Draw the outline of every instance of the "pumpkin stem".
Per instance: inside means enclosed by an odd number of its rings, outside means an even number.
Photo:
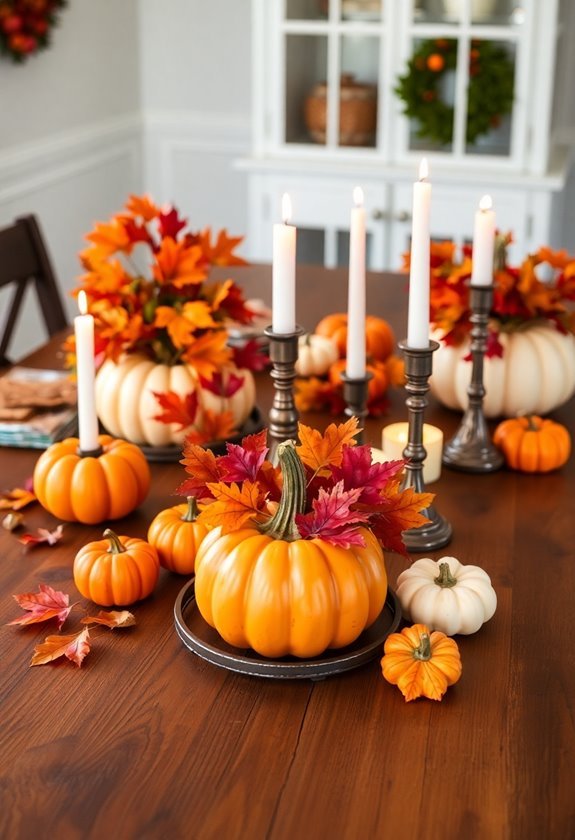
[[[187,496],[187,502],[188,506],[186,511],[182,517],[181,516],[181,521],[186,522],[194,522],[199,514],[199,510],[197,504],[195,496]]]
[[[526,419],[528,424],[527,429],[528,431],[532,431],[536,432],[539,431],[539,427],[535,420],[538,419],[533,416],[535,415],[526,415],[525,419]]]
[[[126,548],[123,546],[115,532],[110,529],[106,529],[102,535],[110,541],[110,546],[108,549],[108,553],[115,554],[121,553],[126,551]]]
[[[258,525],[259,531],[275,539],[290,541],[302,539],[295,521],[296,514],[304,512],[306,500],[306,477],[304,468],[295,448],[295,441],[288,440],[281,443],[277,449],[277,455],[283,479],[282,491],[278,507],[273,517],[266,522]]]
[[[443,562],[439,564],[439,575],[434,579],[434,583],[443,588],[451,588],[457,584],[457,579],[451,575],[450,568],[448,563]]]
[[[429,633],[422,633],[420,636],[420,643],[418,647],[413,650],[413,657],[418,660],[422,661],[426,661],[430,660],[432,656],[430,638]]]

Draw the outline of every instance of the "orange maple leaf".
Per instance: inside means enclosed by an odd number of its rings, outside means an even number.
[[[108,611],[100,610],[96,616],[88,616],[82,619],[81,623],[87,625],[96,624],[105,626],[111,629],[128,627],[136,624],[136,620],[133,614],[129,610],[115,611]]]
[[[185,240],[178,242],[168,235],[162,241],[156,255],[156,263],[153,267],[153,275],[160,284],[170,284],[178,288],[191,284],[199,284],[206,279],[207,274],[203,262],[204,258],[201,247],[195,245],[189,246]]]
[[[261,519],[263,515],[270,516],[263,511],[266,495],[262,492],[257,482],[245,480],[240,487],[237,483],[227,484],[220,482],[207,484],[208,489],[216,500],[204,508],[198,517],[198,521],[202,521],[209,529],[220,525],[223,533],[228,533],[244,526],[250,519],[257,518]]]
[[[152,200],[148,195],[141,196],[130,195],[128,201],[125,206],[129,213],[135,216],[141,216],[147,223],[160,215],[161,210]]]
[[[199,376],[209,380],[214,373],[230,362],[232,353],[227,344],[227,334],[225,329],[206,334],[194,339],[193,343],[188,347],[183,355],[183,359],[195,369]]]
[[[228,237],[226,229],[220,230],[216,241],[212,246],[211,241],[211,228],[208,227],[198,235],[198,240],[207,261],[212,265],[218,266],[247,265],[247,262],[233,253],[234,249],[242,242],[244,237]]]
[[[376,511],[370,518],[370,527],[384,548],[402,554],[407,554],[402,535],[404,531],[422,526],[430,521],[422,512],[430,506],[434,498],[434,493],[416,493],[412,487],[407,488],[403,491],[399,491],[398,480],[388,482],[381,492],[381,502],[377,507]]]
[[[218,482],[220,478],[220,473],[217,464],[216,457],[212,450],[205,449],[201,446],[194,443],[188,436],[185,440],[183,451],[183,457],[179,462],[185,466],[185,471],[198,480],[205,483],[210,482]]]
[[[216,412],[206,408],[203,412],[199,428],[191,430],[187,437],[192,443],[200,444],[203,443],[212,443],[216,441],[226,440],[236,434],[233,415],[231,411]]]
[[[47,637],[43,643],[35,646],[34,650],[34,654],[30,663],[31,666],[46,664],[59,658],[65,656],[79,667],[81,666],[84,659],[90,651],[89,634],[88,627],[76,634],[68,635],[52,635]]]
[[[200,300],[186,303],[178,310],[169,306],[160,306],[156,308],[154,324],[158,327],[166,327],[175,348],[179,349],[188,345],[192,340],[192,334],[199,329],[213,328],[217,326],[211,315],[209,303]]]
[[[113,218],[110,222],[100,223],[96,223],[94,230],[84,237],[95,246],[92,250],[92,258],[98,261],[106,258],[112,254],[119,251],[127,253],[131,250],[132,244],[130,239],[121,220],[117,218]]]
[[[0,510],[10,510],[17,511],[31,503],[37,501],[37,499],[34,493],[25,489],[19,488],[13,488],[12,490],[0,492],[0,495],[4,498],[0,498]]]
[[[341,466],[344,445],[355,445],[354,437],[358,430],[358,421],[356,417],[351,417],[347,422],[339,424],[331,423],[322,435],[319,431],[300,423],[298,425],[300,444],[296,449],[303,463],[312,469],[315,475],[329,474],[330,465]]]

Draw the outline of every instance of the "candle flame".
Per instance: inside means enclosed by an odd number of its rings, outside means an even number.
[[[284,193],[282,197],[282,217],[284,224],[288,224],[291,220],[292,210],[291,200],[288,193]]]
[[[492,199],[490,195],[486,195],[482,197],[479,203],[480,210],[485,211],[492,209],[493,204]]]
[[[419,180],[422,181],[427,179],[429,175],[429,168],[428,163],[426,158],[423,158],[420,163],[419,172]]]
[[[78,304],[79,310],[81,315],[86,315],[88,311],[88,303],[86,293],[83,289],[78,294]]]
[[[364,194],[362,189],[360,186],[356,186],[353,191],[353,199],[355,207],[362,207],[364,202]]]

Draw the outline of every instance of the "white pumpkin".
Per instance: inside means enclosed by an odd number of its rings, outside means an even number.
[[[575,337],[570,334],[563,334],[546,322],[538,321],[511,333],[499,333],[499,339],[504,349],[503,357],[484,358],[484,386],[486,391],[483,408],[486,417],[512,417],[531,413],[545,415],[570,399],[575,391]],[[431,392],[448,408],[466,410],[468,403],[467,389],[471,377],[472,363],[463,359],[470,353],[469,341],[458,347],[450,347],[441,343],[433,358],[433,375],[430,380]],[[436,333],[433,337],[438,341],[440,336]]]
[[[487,621],[492,617],[496,609],[497,597],[487,573],[478,566],[464,566],[456,558],[447,556],[435,561],[429,558],[423,558],[414,562],[411,567],[400,574],[397,580],[396,594],[399,599],[404,613],[412,622],[424,624],[447,635],[475,633]]]
[[[178,424],[167,424],[151,419],[162,410],[152,392],[162,393],[172,391],[183,397],[197,390],[200,409],[197,422],[201,424],[202,409],[207,406],[217,411],[231,410],[234,415],[234,423],[239,427],[245,422],[255,404],[255,385],[251,371],[233,371],[246,375],[242,387],[229,401],[210,395],[215,402],[204,396],[208,393],[199,387],[197,375],[191,366],[181,364],[170,366],[159,364],[140,354],[129,354],[117,363],[106,359],[96,375],[96,408],[98,416],[107,431],[116,436],[141,444],[156,446],[181,445],[190,428],[180,430]]]
[[[231,374],[243,378],[243,383],[237,391],[230,397],[222,397],[215,394],[204,387],[200,386],[199,397],[201,407],[219,413],[226,411],[231,411],[236,429],[240,428],[248,418],[255,404],[256,396],[256,388],[253,375],[250,370],[229,365],[221,370],[224,389]]]
[[[337,345],[331,338],[315,334],[306,334],[300,337],[298,345],[298,359],[295,366],[296,372],[300,377],[320,376],[324,375],[339,357]]]

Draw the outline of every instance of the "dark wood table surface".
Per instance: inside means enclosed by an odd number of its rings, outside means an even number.
[[[505,471],[480,477],[446,470],[434,486],[437,509],[452,522],[454,535],[449,547],[431,556],[453,555],[465,564],[477,564],[489,572],[499,600],[496,615],[475,635],[458,638],[464,675],[439,703],[423,699],[410,703],[381,676],[379,657],[361,668],[323,681],[276,681],[234,674],[203,661],[184,647],[174,630],[173,605],[185,579],[162,570],[155,594],[134,607],[136,628],[99,635],[81,670],[69,662],[29,668],[33,649],[54,627],[0,627],[0,838],[64,838],[449,838],[565,839],[575,837],[575,551],[575,463],[573,457],[562,470],[546,475],[526,475]],[[0,625],[21,613],[11,594],[35,590],[42,581],[77,598],[71,572],[74,555],[83,544],[100,536],[103,526],[66,525],[62,543],[25,552],[14,536],[0,528]],[[346,308],[346,272],[304,267],[298,268],[298,322],[311,329],[322,315]],[[144,537],[153,515],[176,501],[171,494],[184,475],[180,464],[152,464],[152,489],[141,508],[116,526],[120,533]],[[401,338],[405,335],[406,278],[372,274],[368,280],[368,311],[388,318]],[[33,471],[37,450],[0,449],[1,487],[21,486]],[[270,299],[270,268],[255,266],[234,271],[248,295]],[[406,417],[403,391],[392,391],[389,416],[366,423],[367,442],[380,446],[382,425]],[[441,409],[431,397],[425,420],[441,426],[448,437],[456,429],[460,415]],[[57,521],[37,504],[25,509],[27,528],[53,527]],[[269,376],[258,378],[258,401],[266,415],[272,398]],[[26,360],[32,366],[55,365],[54,343]],[[387,555],[391,586],[408,563],[397,555]],[[552,415],[573,430],[574,400]],[[305,421],[322,427],[332,418],[313,414]],[[63,631],[72,632],[81,616],[72,614]]]

